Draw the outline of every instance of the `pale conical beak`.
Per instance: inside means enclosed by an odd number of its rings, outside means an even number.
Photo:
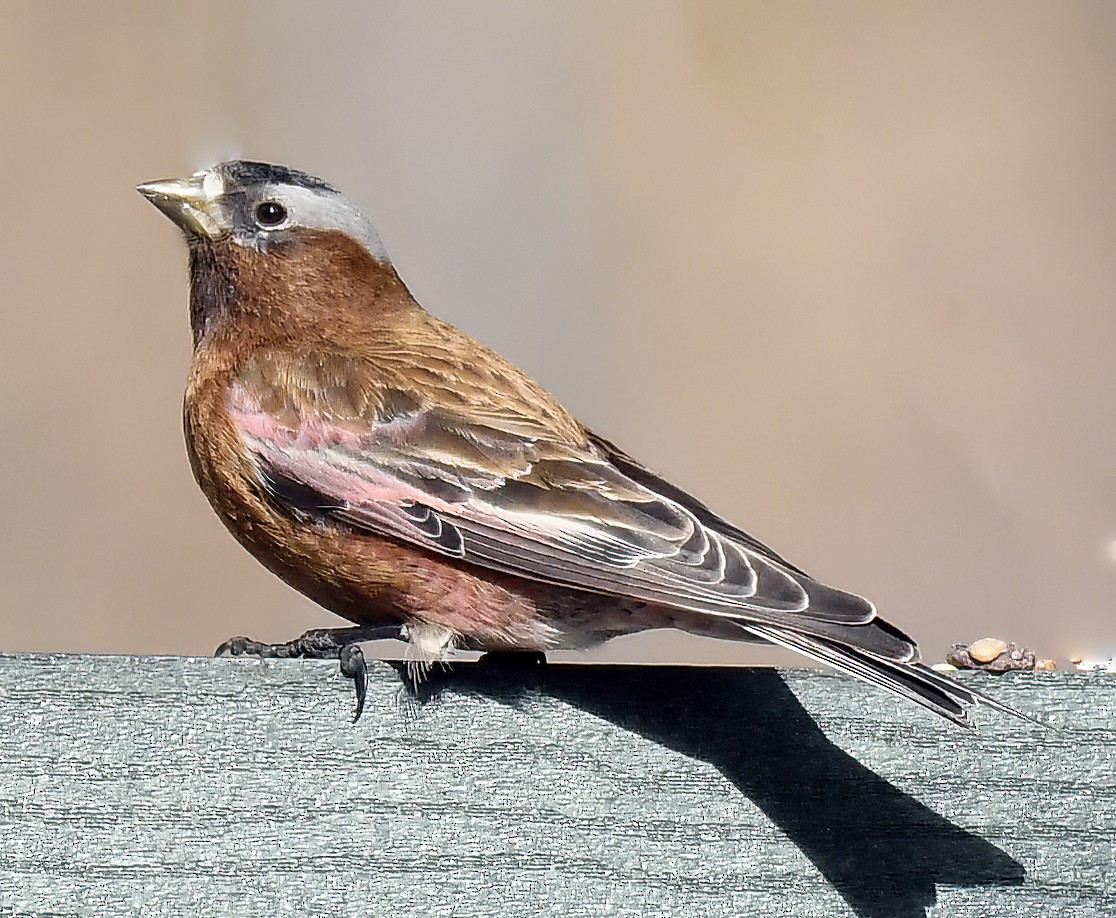
[[[213,205],[215,197],[206,173],[199,173],[188,178],[156,180],[138,185],[136,190],[153,204],[188,235],[199,235],[212,238],[220,232]]]

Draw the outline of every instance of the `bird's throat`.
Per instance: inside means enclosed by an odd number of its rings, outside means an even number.
[[[194,347],[197,348],[202,341],[221,321],[232,313],[238,300],[238,279],[235,260],[227,249],[231,242],[213,242],[207,239],[192,239],[190,243],[189,265],[190,281],[190,322]]]

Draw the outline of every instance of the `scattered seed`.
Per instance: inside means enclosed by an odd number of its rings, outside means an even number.
[[[969,656],[975,661],[982,663],[988,663],[994,660],[1008,648],[1004,641],[993,638],[984,638],[972,643],[968,649]]]

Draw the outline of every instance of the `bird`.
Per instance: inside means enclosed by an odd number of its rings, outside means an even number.
[[[405,640],[416,673],[459,650],[532,652],[588,648],[620,635],[666,627],[717,639],[775,644],[896,694],[969,728],[971,707],[982,704],[1025,718],[1010,707],[923,664],[916,642],[860,595],[826,585],[575,419],[548,391],[499,354],[424,309],[405,287],[373,225],[347,197],[318,177],[283,165],[232,159],[184,178],[146,182],[136,189],[181,229],[188,246],[190,323],[194,349],[182,408],[187,452],[196,481],[226,528],[267,569],[351,625],[310,631],[286,644],[263,644],[241,636],[222,643],[218,654],[334,658],[356,686],[356,720],[364,708],[368,670],[358,642],[387,636]]]

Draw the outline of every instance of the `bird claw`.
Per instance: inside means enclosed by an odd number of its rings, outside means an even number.
[[[356,704],[353,719],[354,724],[358,722],[363,712],[367,691],[367,668],[365,659],[360,645],[355,642],[344,646],[341,650],[339,656],[341,674],[353,680],[356,698]]]
[[[267,651],[277,645],[266,645],[243,636],[236,636],[222,643],[216,650],[214,654],[215,657],[231,657],[251,655],[264,657],[277,655],[267,653]]]
[[[215,652],[216,657],[256,656],[266,658],[339,659],[341,675],[353,681],[356,698],[354,724],[359,720],[363,712],[367,695],[367,665],[358,641],[400,636],[398,627],[376,628],[314,629],[289,642],[277,644],[266,644],[241,636],[231,638],[220,645]]]

